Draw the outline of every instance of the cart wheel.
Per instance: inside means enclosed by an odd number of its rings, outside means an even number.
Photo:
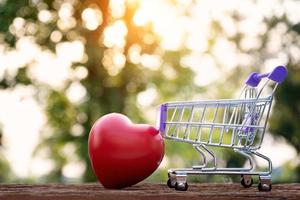
[[[263,191],[267,192],[272,190],[272,185],[271,184],[267,185],[269,184],[262,184],[260,181],[258,185],[258,189],[259,191]]]
[[[167,182],[168,187],[171,188],[175,188],[176,182],[172,182],[170,178],[169,178]]]
[[[242,175],[241,178],[241,185],[246,188],[248,188],[252,186],[253,182],[253,180],[251,176],[250,177],[246,177]]]
[[[175,186],[175,190],[182,191],[187,191],[188,187],[188,186],[187,182],[183,183],[180,183],[176,182]]]

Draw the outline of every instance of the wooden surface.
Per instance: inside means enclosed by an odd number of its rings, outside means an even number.
[[[216,199],[293,199],[300,199],[300,184],[285,184],[273,185],[273,188],[271,192],[258,192],[257,187],[253,186],[251,188],[247,189],[242,188],[239,184],[190,184],[188,192],[180,192],[169,188],[164,184],[154,184],[144,183],[120,190],[109,190],[105,189],[97,183],[90,184],[72,184],[68,185],[58,184],[36,185],[12,184],[4,184],[0,185],[0,200],[14,200],[18,199],[23,200],[39,200],[43,199],[50,200],[77,200],[81,199],[88,200],[98,200],[102,199],[115,200],[123,200],[127,199],[134,200],[139,199],[148,200],[165,199],[180,200],[187,199],[192,200],[196,199],[198,200],[205,199],[209,200]]]

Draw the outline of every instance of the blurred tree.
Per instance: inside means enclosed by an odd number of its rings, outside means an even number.
[[[95,120],[105,114],[112,112],[120,112],[126,114],[135,122],[146,122],[147,118],[147,110],[137,102],[138,95],[145,91],[155,91],[156,97],[152,103],[152,107],[170,99],[184,100],[202,96],[197,94],[209,91],[208,97],[217,98],[230,98],[247,74],[254,69],[259,71],[259,67],[264,60],[279,52],[269,53],[270,43],[274,42],[272,29],[277,30],[279,26],[287,26],[287,32],[279,32],[288,41],[282,41],[283,53],[290,55],[287,62],[290,72],[288,79],[280,88],[276,96],[275,111],[270,124],[270,130],[278,135],[282,135],[296,147],[299,153],[299,139],[297,131],[299,118],[299,101],[297,90],[299,86],[299,59],[294,59],[289,48],[295,44],[299,44],[299,25],[295,25],[284,15],[279,18],[275,17],[274,12],[260,23],[266,30],[254,37],[258,44],[246,49],[244,39],[249,36],[241,28],[240,24],[245,18],[244,14],[237,11],[228,14],[225,19],[232,23],[233,27],[239,27],[234,34],[226,29],[222,20],[215,16],[210,24],[207,48],[199,53],[209,55],[216,61],[215,65],[224,75],[216,83],[204,88],[195,85],[193,71],[183,63],[181,58],[192,51],[183,45],[179,50],[167,50],[161,47],[161,39],[156,34],[154,24],[148,23],[142,26],[137,26],[134,22],[134,17],[139,6],[139,1],[129,0],[114,7],[113,3],[118,1],[100,0],[0,0],[0,42],[5,44],[8,51],[18,48],[18,43],[23,38],[29,38],[39,45],[40,50],[53,56],[57,55],[60,47],[75,41],[83,45],[84,51],[82,59],[70,61],[72,75],[63,83],[59,83],[60,87],[54,87],[36,79],[31,72],[34,67],[36,60],[32,60],[17,70],[16,74],[5,73],[0,83],[0,89],[6,89],[13,88],[20,84],[34,86],[36,90],[36,98],[44,108],[48,121],[41,134],[41,142],[37,149],[36,154],[52,161],[54,165],[51,173],[44,177],[39,181],[64,181],[63,169],[70,163],[75,162],[84,166],[83,181],[94,181],[95,177],[90,167],[87,150],[87,143],[89,131]],[[197,155],[190,145],[174,143],[168,141],[166,145],[166,153],[171,163],[186,165],[197,164],[195,159]],[[214,52],[219,38],[229,41],[231,46],[239,57],[250,61],[246,64],[238,62],[234,65],[234,70],[226,70],[222,63],[216,62],[226,58],[216,58]],[[231,152],[226,152],[223,156],[227,166],[239,166],[244,163],[244,159],[237,157]],[[69,97],[70,90],[74,85],[83,86],[84,98],[78,102],[74,102]],[[136,57],[142,57],[158,61],[159,68],[146,67]],[[188,18],[193,15],[189,10],[198,3],[192,1],[185,7],[180,7],[180,14]],[[168,1],[172,6],[176,1]],[[58,62],[66,62],[65,57]],[[157,172],[158,176],[162,176],[162,172]]]
[[[300,122],[300,68],[298,56],[296,52],[297,50],[299,53],[300,37],[300,28],[299,23],[293,24],[286,14],[279,17],[274,16],[266,20],[270,32],[280,29],[282,30],[281,40],[282,46],[281,52],[286,56],[287,60],[288,75],[285,81],[278,88],[275,94],[275,101],[272,115],[271,116],[269,124],[269,131],[278,138],[283,138],[297,150],[298,157],[300,153],[300,135],[299,131],[300,127],[299,120]],[[300,180],[300,164],[295,162],[292,166],[288,166],[290,170],[288,174],[294,174],[292,178],[288,176],[280,179],[281,182],[289,182],[292,180],[299,182]],[[267,47],[263,47],[261,51],[267,53]],[[270,40],[271,37],[265,36],[265,41]],[[286,164],[290,165],[290,163]]]
[[[155,55],[157,51],[162,51],[159,46],[159,42],[153,34],[151,25],[142,29],[135,26],[132,19],[138,3],[126,3],[122,16],[114,17],[108,0],[95,1],[89,0],[82,1],[70,0],[65,1],[55,0],[28,0],[24,1],[2,1],[0,9],[1,31],[1,37],[11,48],[15,48],[18,40],[23,37],[32,37],[44,49],[50,50],[55,53],[58,44],[65,42],[78,41],[83,43],[85,48],[86,60],[73,63],[72,69],[82,68],[82,63],[87,71],[87,76],[80,80],[86,91],[86,99],[79,104],[72,103],[65,94],[75,80],[69,79],[62,89],[52,88],[35,81],[29,75],[30,63],[19,70],[14,78],[6,76],[1,81],[2,89],[14,87],[19,84],[32,84],[38,89],[37,98],[45,108],[48,123],[41,136],[41,142],[36,151],[37,156],[40,152],[47,152],[45,158],[54,160],[54,167],[51,173],[44,177],[39,181],[63,181],[63,169],[68,163],[73,161],[70,154],[64,153],[67,144],[74,144],[79,162],[84,162],[85,170],[83,181],[96,181],[90,166],[87,149],[87,143],[89,131],[96,119],[105,114],[112,112],[118,112],[126,114],[135,122],[146,122],[143,113],[137,106],[137,94],[150,86],[154,85],[160,95],[158,102],[170,98],[175,94],[187,97],[191,94],[186,92],[187,87],[190,91],[196,90],[193,81],[193,74],[191,70],[180,66],[178,58],[181,53],[163,52],[157,56],[169,57],[162,61],[172,67],[178,75],[171,82],[157,70],[142,68],[139,64],[128,59],[130,51],[135,47],[139,54]],[[118,25],[119,31],[124,31],[124,44],[104,44],[105,32],[114,25]],[[13,23],[17,20],[24,21],[26,25],[33,25],[33,31],[28,28],[23,32],[14,29]],[[87,24],[85,17],[99,17],[98,25],[94,26]],[[52,16],[52,20],[43,19],[43,14]],[[73,13],[67,19],[63,19],[67,12]],[[145,43],[145,35],[152,40]],[[114,56],[118,56],[118,60],[114,61]]]
[[[1,151],[3,147],[2,140],[3,139],[2,134],[2,125],[0,122],[0,181],[4,182],[9,181],[9,177],[10,178],[12,174],[10,172],[8,175],[9,169],[9,164],[7,160],[6,161],[5,157]]]

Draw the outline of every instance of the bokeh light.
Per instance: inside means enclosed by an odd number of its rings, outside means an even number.
[[[102,14],[99,9],[93,8],[86,8],[82,13],[82,17],[84,24],[85,27],[89,30],[96,30],[101,24],[103,20],[102,18]]]
[[[85,146],[90,126],[100,116],[109,112],[123,112],[137,122],[155,124],[157,106],[164,101],[218,98],[233,98],[246,77],[252,70],[264,72],[269,71],[276,65],[286,65],[292,70],[299,70],[300,50],[299,43],[300,3],[295,0],[243,0],[229,0],[225,1],[209,0],[112,0],[106,1],[52,0],[48,1],[30,0],[28,5],[10,1],[0,1],[0,6],[6,11],[13,7],[17,11],[9,14],[11,18],[3,19],[0,32],[0,131],[3,135],[3,156],[8,162],[12,172],[5,181],[20,180],[40,182],[51,180],[69,181],[94,181],[95,177],[91,174]],[[297,168],[299,150],[291,142],[281,137],[275,137],[268,131],[262,152],[270,156],[276,169]],[[168,153],[156,175],[149,179],[163,181],[163,173],[171,164],[186,165],[194,160],[191,151],[178,152],[167,145]],[[275,179],[276,181],[289,180],[288,176]],[[294,77],[290,79],[298,83],[300,77]]]

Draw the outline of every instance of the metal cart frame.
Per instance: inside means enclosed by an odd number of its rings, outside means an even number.
[[[231,99],[200,101],[168,102],[161,105],[159,110],[158,121],[159,130],[165,139],[173,140],[180,142],[190,143],[203,158],[203,164],[188,168],[168,169],[168,186],[177,190],[186,191],[188,188],[187,179],[187,175],[215,174],[222,175],[241,175],[241,184],[246,188],[250,187],[253,183],[252,175],[258,176],[259,180],[258,187],[259,191],[270,191],[272,187],[271,183],[272,163],[268,157],[258,152],[262,144],[273,99],[274,93],[279,83],[283,81],[287,75],[287,71],[285,67],[281,66],[277,66],[272,72],[264,74],[254,73],[250,74],[243,87],[239,97],[235,99]],[[236,152],[249,160],[249,167],[234,168],[218,167],[217,157],[215,153],[210,147],[215,147],[230,148]],[[255,169],[255,156],[265,160],[268,165],[267,171],[263,171]],[[212,167],[208,166],[208,156],[212,157]],[[264,79],[263,83],[259,83]]]

